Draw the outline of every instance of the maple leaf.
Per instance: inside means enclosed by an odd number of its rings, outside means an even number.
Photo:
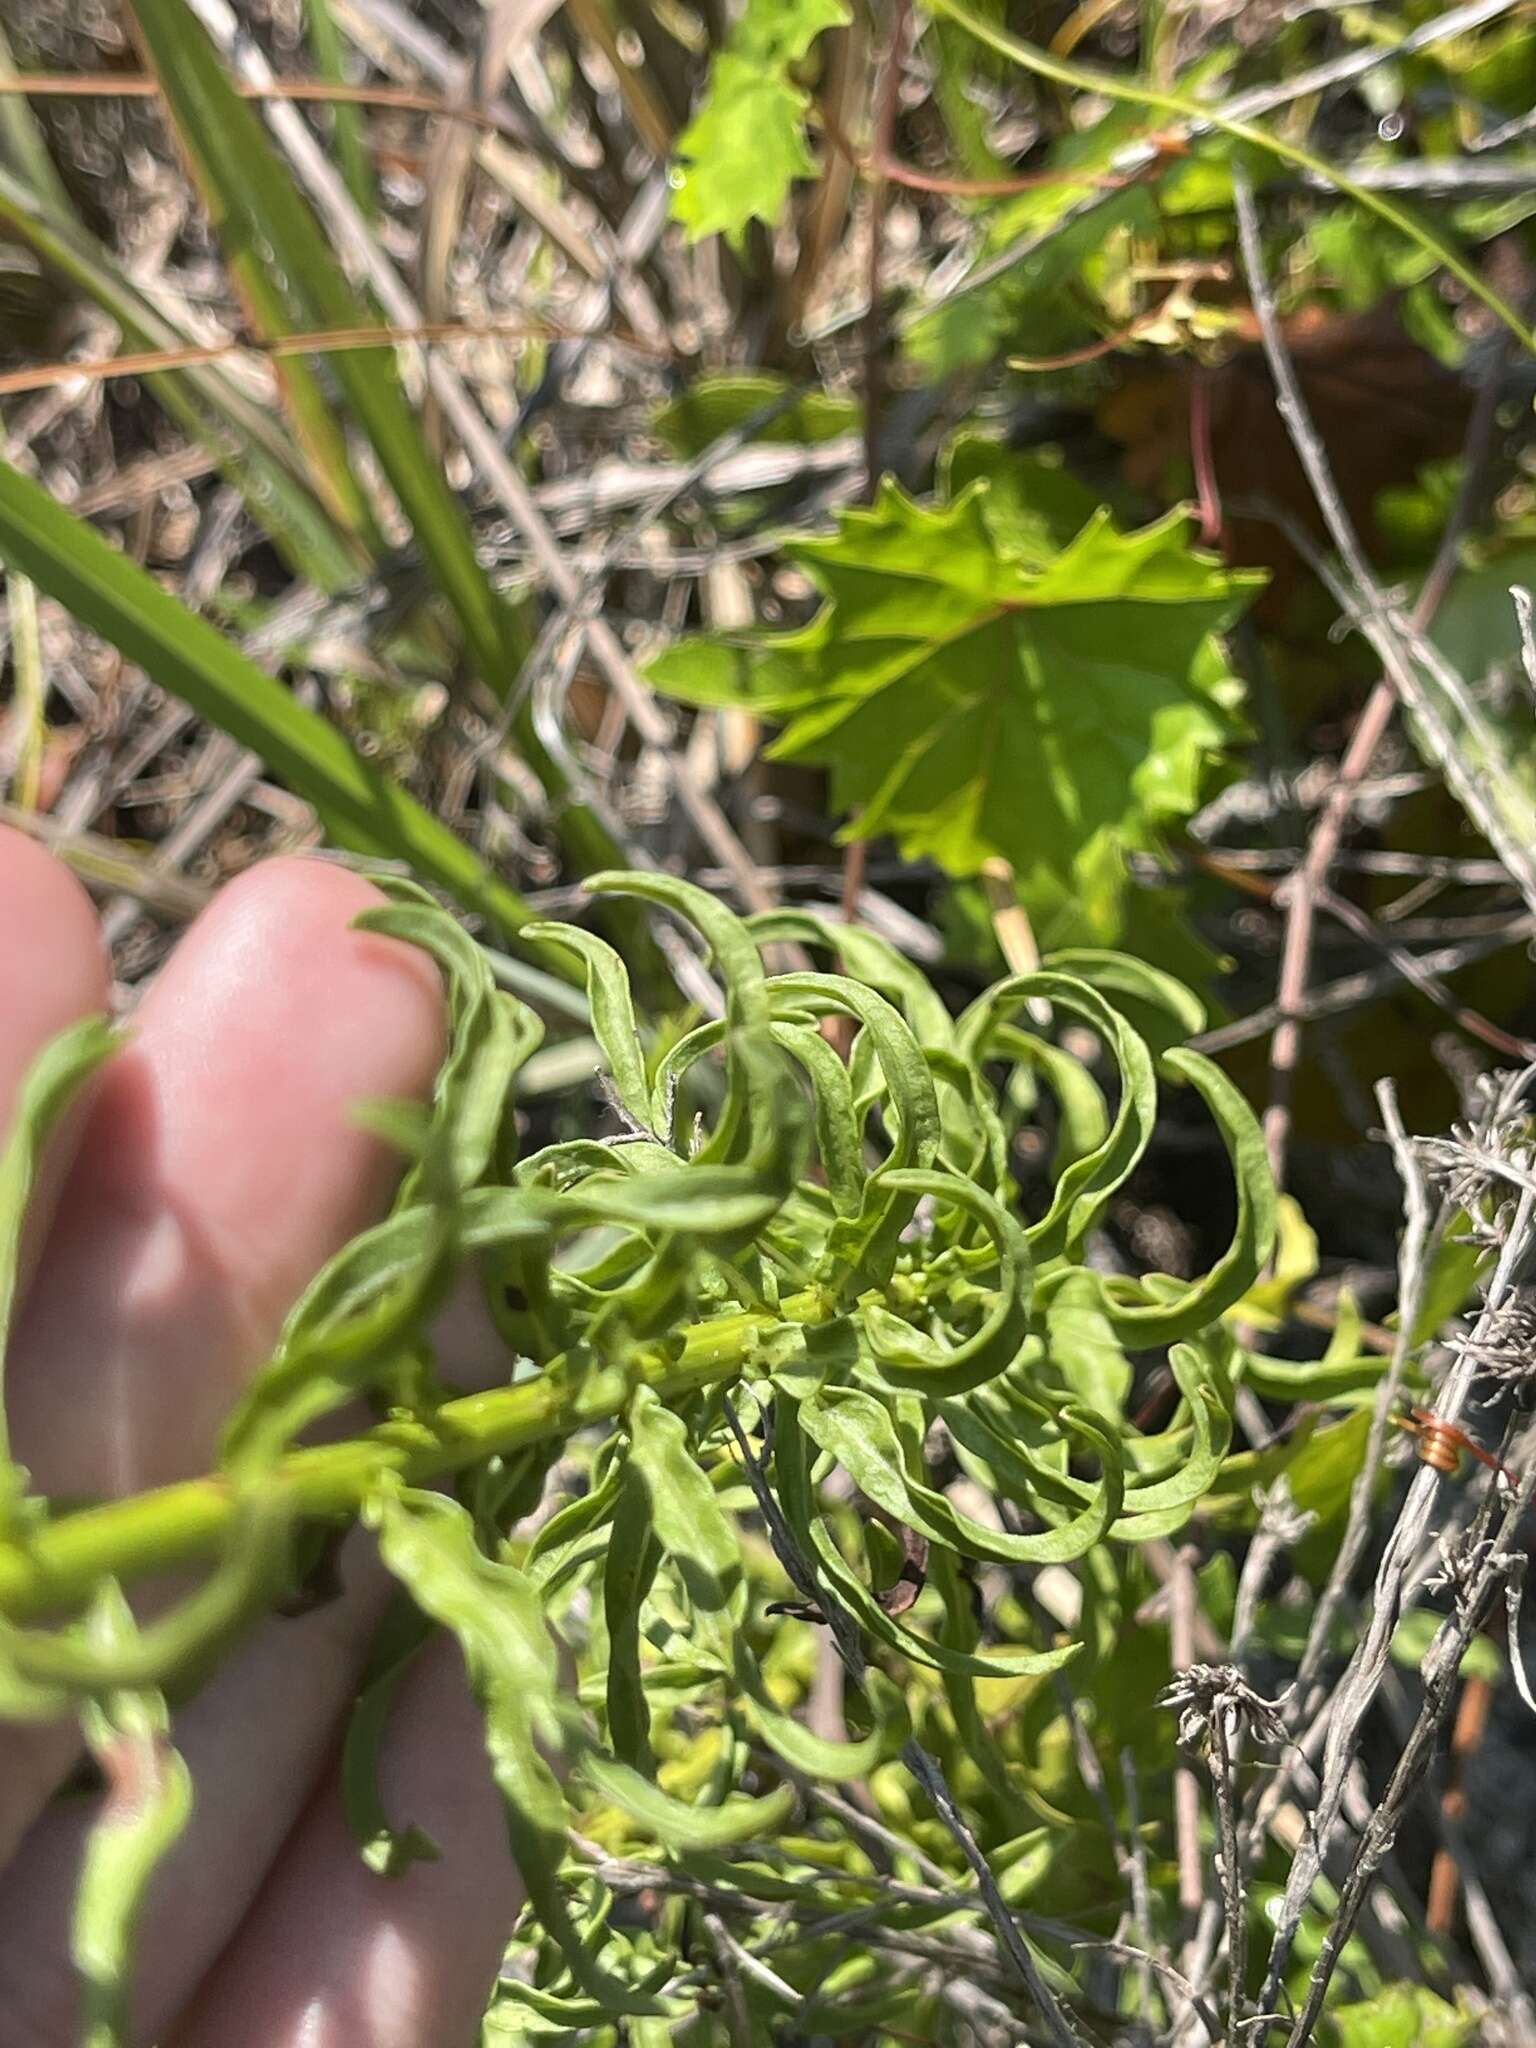
[[[804,132],[811,97],[792,78],[790,69],[804,59],[819,33],[852,19],[843,0],[751,0],[713,62],[706,97],[677,141],[672,211],[694,240],[718,232],[737,242],[750,219],[776,222],[794,179],[814,176],[818,168]]]
[[[729,635],[686,641],[660,655],[649,671],[660,690],[696,703],[744,705],[785,725],[771,753],[826,765],[847,838],[891,834],[907,858],[931,856],[953,876],[970,876],[996,856],[1010,862],[1023,891],[1070,892],[1107,938],[1120,925],[1129,850],[1157,850],[1165,827],[1196,809],[1212,759],[1241,734],[1240,689],[1216,637],[1263,579],[1235,573],[1188,545],[1186,516],[1176,512],[1137,532],[1121,532],[1102,508],[1083,519],[1082,493],[1061,477],[1032,521],[1024,517],[1031,470],[998,446],[969,441],[951,452],[948,474],[972,478],[947,502],[920,504],[887,479],[873,508],[843,514],[834,535],[789,544],[827,599],[808,626],[787,634]]]

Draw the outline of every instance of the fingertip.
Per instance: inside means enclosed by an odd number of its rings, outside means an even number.
[[[15,1437],[50,1491],[113,1491],[156,1483],[205,1464],[233,1392],[269,1352],[294,1301],[329,1257],[384,1213],[402,1168],[401,1155],[355,1116],[362,1101],[428,1097],[446,1045],[446,997],[434,962],[403,941],[351,928],[354,917],[382,897],[365,879],[325,862],[283,859],[257,866],[220,891],[183,937],[133,1013],[133,1043],[102,1074],[17,1336],[9,1387]]]
[[[161,1155],[186,1201],[222,1241],[244,1247],[237,1261],[274,1301],[292,1297],[318,1261],[377,1215],[400,1168],[397,1156],[355,1120],[356,1104],[378,1098],[425,1098],[447,1047],[447,1007],[442,978],[430,956],[399,939],[354,928],[354,918],[385,899],[367,879],[327,861],[284,858],[262,863],[225,888],[190,929],[138,1011],[140,1056],[155,1073]]]
[[[365,971],[382,983],[395,983],[395,999],[414,997],[409,1016],[401,1021],[416,1028],[432,1070],[440,1059],[446,1032],[446,1006],[441,973],[426,952],[399,939],[357,928],[356,919],[389,900],[367,877],[333,861],[293,854],[260,862],[226,885],[187,934],[177,958],[189,965],[211,942],[226,952],[231,964],[266,955],[270,972],[287,971],[297,961],[308,971],[331,967]]]

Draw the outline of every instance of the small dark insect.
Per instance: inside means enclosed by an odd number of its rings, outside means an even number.
[[[875,1503],[865,1501],[865,1505],[874,1516],[900,1536],[903,1549],[903,1564],[894,1583],[875,1593],[876,1602],[888,1615],[899,1616],[913,1606],[926,1585],[928,1544],[923,1536],[899,1522]],[[774,1602],[764,1610],[769,1615],[781,1615],[817,1623],[825,1623],[826,1617],[816,1605],[806,1602]]]
[[[1471,1456],[1512,1486],[1518,1484],[1519,1475],[1459,1427],[1442,1419],[1424,1407],[1414,1406],[1393,1418],[1395,1424],[1415,1437],[1419,1459],[1446,1476],[1456,1471],[1464,1454]]]

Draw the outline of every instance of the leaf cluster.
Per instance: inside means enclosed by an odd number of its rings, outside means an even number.
[[[955,1019],[916,969],[872,934],[789,911],[742,920],[693,884],[609,875],[594,890],[623,890],[688,920],[711,951],[728,1007],[653,1057],[618,953],[586,929],[549,925],[538,936],[580,961],[621,1133],[515,1150],[514,1083],[541,1035],[530,1011],[495,986],[480,949],[412,887],[363,922],[429,949],[452,984],[455,1037],[430,1111],[372,1113],[413,1159],[392,1214],[333,1258],[295,1308],[278,1350],[227,1421],[218,1487],[233,1503],[210,1573],[177,1609],[136,1628],[110,1565],[73,1588],[78,1623],[0,1622],[0,1702],[9,1716],[51,1715],[77,1701],[164,1752],[158,1697],[183,1691],[300,1569],[296,1458],[343,1473],[418,1621],[391,1634],[359,1706],[344,1779],[360,1842],[376,1868],[395,1871],[431,1848],[407,1816],[382,1811],[371,1772],[383,1701],[428,1623],[458,1636],[485,1714],[488,1747],[542,1949],[532,1983],[503,1990],[525,2022],[575,2028],[617,2013],[677,2017],[690,2009],[679,1956],[660,1929],[621,1934],[609,1921],[614,1895],[571,1862],[570,1827],[623,1855],[638,1847],[696,1881],[762,1887],[735,1859],[792,1835],[809,1787],[901,1771],[914,1723],[940,1711],[976,1765],[993,1752],[982,1698],[999,1684],[1023,1699],[1068,1662],[1105,1654],[1104,1638],[1042,1626],[1015,1599],[977,1598],[978,1569],[1103,1571],[1095,1562],[1178,1529],[1222,1468],[1241,1353],[1223,1321],[1258,1279],[1273,1242],[1274,1203],[1255,1119],[1218,1068],[1176,1044],[1199,1013],[1168,977],[1119,955],[1080,953],[996,985]],[[1159,1083],[1201,1099],[1231,1160],[1237,1217],[1230,1246],[1199,1280],[1107,1275],[1086,1257],[1098,1225],[1155,1136]],[[461,1266],[474,1261],[503,1332],[521,1431],[499,1438],[475,1401],[449,1403],[432,1374],[430,1320]],[[300,1435],[363,1393],[436,1444],[447,1491],[432,1490],[430,1453],[403,1474],[360,1443],[298,1452]],[[102,1054],[98,1034],[46,1056],[4,1168],[11,1250],[40,1134],[66,1080]],[[856,1647],[842,1737],[806,1725],[800,1647],[830,1622]],[[1026,1218],[1013,1141],[1050,1104],[1057,1145],[1047,1200]],[[1130,1413],[1135,1359],[1165,1355],[1177,1397],[1162,1427],[1148,1434]],[[91,1956],[128,1953],[102,1914],[131,1916],[140,1887],[99,1885],[81,1925]],[[1042,1013],[1083,1025],[1102,1049],[1103,1078],[1039,1028]],[[170,1789],[135,1849],[103,1842],[93,1866],[163,1847],[176,1833]],[[844,971],[767,972],[763,955],[788,943],[838,956]],[[11,1470],[10,1550],[25,1559],[39,1508]],[[136,1504],[140,1569],[154,1561],[152,1496]],[[853,1979],[826,1994],[829,2020],[865,2009]],[[834,1016],[856,1026],[847,1066],[819,1028]],[[1000,1817],[1018,1805],[1007,1770],[992,1793]],[[802,1599],[774,1620],[773,1582]],[[573,1695],[556,1639],[579,1661]]]

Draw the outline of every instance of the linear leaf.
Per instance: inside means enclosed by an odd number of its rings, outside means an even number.
[[[16,1475],[9,1463],[9,1443],[3,1401],[5,1352],[16,1295],[23,1223],[46,1139],[74,1094],[120,1043],[119,1034],[102,1018],[89,1018],[72,1026],[49,1043],[34,1059],[22,1082],[9,1133],[0,1152],[0,1522],[16,1507],[12,1492]]]
[[[168,1712],[158,1692],[120,1691],[85,1706],[81,1719],[88,1745],[106,1771],[109,1790],[87,1839],[73,1916],[71,1955],[83,1983],[81,2048],[122,2048],[128,2040],[127,1990],[134,1932],[154,1870],[180,1837],[192,1811],[192,1782],[187,1766],[170,1741]],[[134,1637],[134,1625],[122,1593],[111,1583],[103,1591],[87,1626],[94,1646],[110,1653]]]
[[[414,871],[511,932],[518,932],[534,915],[469,847],[352,748],[343,735],[289,693],[216,630],[16,468],[0,460],[0,560],[12,564],[199,714],[256,752],[316,810],[337,842],[354,850],[408,862]],[[546,963],[569,979],[566,954],[550,951]]]
[[[179,133],[197,169],[230,253],[269,249],[289,315],[302,327],[344,328],[378,324],[370,308],[352,289],[327,239],[252,107],[236,93],[206,33],[184,0],[135,0],[134,12]],[[452,605],[477,668],[489,687],[505,692],[521,653],[508,614],[476,557],[468,522],[424,442],[388,351],[361,349],[334,352],[330,366],[372,445],[444,595]]]

